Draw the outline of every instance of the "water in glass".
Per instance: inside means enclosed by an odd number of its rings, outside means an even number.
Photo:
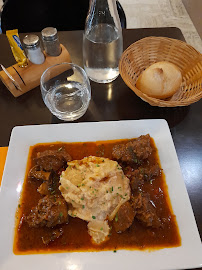
[[[90,95],[88,89],[77,82],[72,82],[70,83],[64,84],[52,87],[52,91],[50,91],[46,94],[45,99],[45,103],[47,107],[51,108],[52,113],[59,118],[62,113],[62,119],[67,121],[69,120],[70,121],[75,120],[79,118],[84,114],[88,107],[88,102],[90,98]]]

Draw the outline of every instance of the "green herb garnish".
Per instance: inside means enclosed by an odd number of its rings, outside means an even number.
[[[115,220],[116,223],[118,220],[118,213],[116,213]]]

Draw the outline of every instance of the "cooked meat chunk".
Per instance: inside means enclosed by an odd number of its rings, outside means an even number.
[[[45,150],[45,151],[37,153],[36,162],[37,165],[40,166],[41,169],[47,171],[56,171],[63,167],[67,162],[72,160],[71,156],[64,150],[58,151],[60,150]]]
[[[42,170],[39,169],[41,168],[37,165],[33,167],[32,167],[29,172],[29,177],[34,178],[38,180],[48,181],[50,179],[51,173],[52,172],[46,172]]]
[[[144,183],[144,175],[140,173],[140,172],[138,169],[134,171],[130,179],[131,179],[130,184],[131,188],[133,191],[137,189],[138,189],[138,187]]]
[[[153,165],[147,168],[148,167],[140,169],[140,173],[144,175],[144,179],[145,181],[149,181],[152,180],[153,177],[156,177],[160,175],[161,171],[161,170],[158,164],[157,163]]]
[[[138,187],[142,185],[143,183],[144,185],[144,176],[139,169],[134,170],[134,169],[130,167],[129,166],[125,175],[130,179],[130,184],[131,188],[133,191],[137,189],[138,189]]]
[[[158,228],[162,226],[161,220],[157,216],[155,208],[150,200],[149,194],[147,194],[147,193],[143,195],[139,193],[137,196],[132,196],[131,199],[131,203],[134,208],[136,212],[136,214],[135,218],[139,220],[141,223],[147,227],[149,227]]]
[[[67,205],[65,201],[62,196],[58,195],[48,195],[39,200],[38,205],[32,209],[29,215],[27,216],[25,220],[26,220],[30,227],[41,227],[45,226],[50,227],[56,226],[58,224],[67,223],[68,221],[68,212]]]
[[[63,229],[61,228],[59,229],[55,229],[51,231],[45,232],[43,236],[42,235],[42,240],[45,245],[47,245],[51,242],[59,238],[63,233]]]
[[[134,191],[135,190],[141,185],[145,182],[143,181],[149,181],[153,179],[153,177],[155,177],[159,175],[161,171],[160,172],[160,168],[158,164],[155,164],[149,167],[143,168],[141,167],[135,170],[131,169],[133,168],[128,168],[126,175],[130,180],[131,189]]]
[[[38,187],[37,191],[42,195],[49,195],[51,192],[49,188],[49,186],[47,182],[44,182]]]
[[[113,225],[115,229],[115,231],[119,233],[123,232],[131,226],[133,222],[135,214],[135,210],[134,209],[129,202],[125,202],[119,209],[113,221]]]
[[[148,133],[147,135],[143,135],[139,137],[133,141],[131,141],[125,144],[119,144],[114,146],[113,149],[112,154],[113,158],[122,162],[131,163],[137,163],[137,164],[142,160],[144,160],[148,158],[152,152],[152,148],[150,144],[150,136]]]
[[[59,181],[60,177],[58,173],[54,172],[53,173],[52,171],[51,176],[49,181],[45,181],[38,187],[37,191],[42,195],[50,195],[52,194],[57,195],[55,194],[59,195],[60,194],[59,187]]]

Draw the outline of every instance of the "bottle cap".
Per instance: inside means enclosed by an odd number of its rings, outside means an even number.
[[[26,35],[23,40],[23,45],[24,43],[25,48],[32,49],[36,48],[39,44],[39,37],[37,35],[29,34],[31,35]]]
[[[57,29],[53,27],[46,27],[48,28],[44,28],[41,32],[43,40],[48,41],[52,41],[56,39],[57,37]]]

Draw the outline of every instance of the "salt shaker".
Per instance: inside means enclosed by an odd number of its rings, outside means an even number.
[[[28,58],[33,64],[42,64],[44,62],[45,58],[40,46],[39,36],[31,34],[30,35],[26,35],[23,40],[24,47]]]
[[[85,31],[83,38],[83,62],[85,70],[89,78],[94,81],[100,83],[108,83],[114,80],[118,77],[119,73],[119,61],[123,51],[123,46],[122,31],[117,9],[116,4],[116,0],[91,0],[88,15],[86,20]]]
[[[42,38],[44,47],[47,54],[51,56],[56,56],[60,55],[61,51],[61,48],[59,40],[57,33],[57,29],[53,27],[46,27],[48,28],[44,28],[41,33],[42,34]]]

